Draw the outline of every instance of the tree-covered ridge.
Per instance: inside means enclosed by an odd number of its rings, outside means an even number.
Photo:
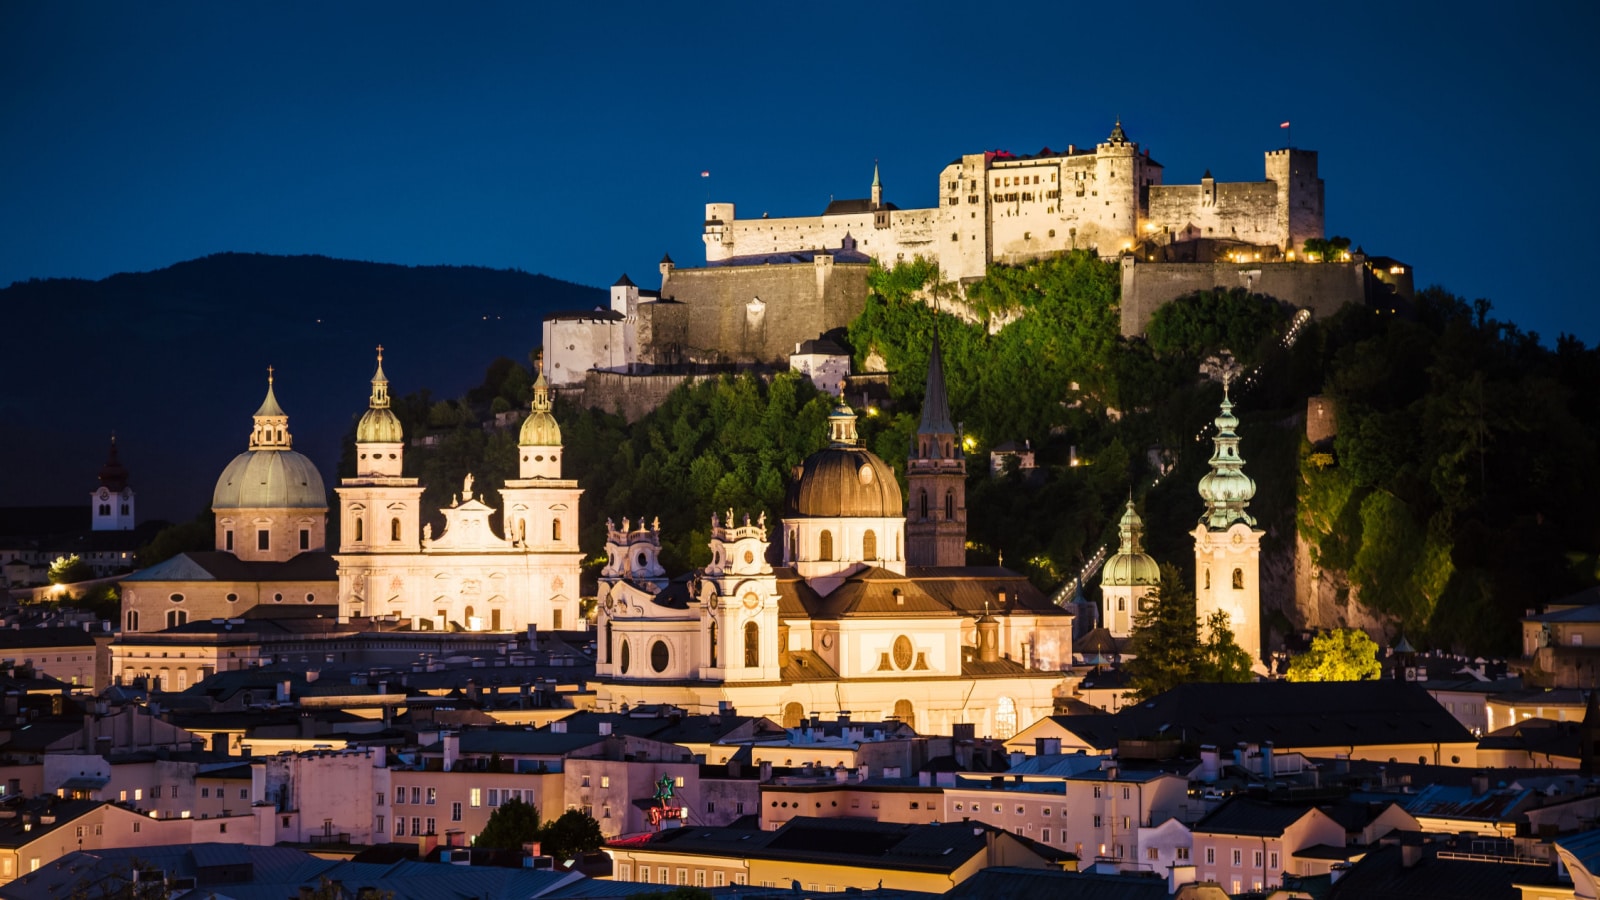
[[[1361,603],[1396,620],[1413,641],[1486,653],[1514,651],[1522,611],[1594,583],[1597,532],[1595,454],[1600,408],[1594,389],[1600,370],[1596,353],[1564,335],[1552,350],[1512,324],[1492,319],[1487,300],[1470,305],[1440,290],[1421,293],[1410,317],[1376,315],[1370,310],[1348,309],[1321,330],[1327,393],[1334,405],[1339,431],[1331,449],[1307,447],[1302,456],[1298,525],[1323,567],[1346,571]]]

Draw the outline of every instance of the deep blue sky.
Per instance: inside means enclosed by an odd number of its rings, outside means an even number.
[[[1561,330],[1600,342],[1592,281],[1566,261],[1588,255],[1597,203],[1595,5],[1574,3],[1204,4],[1107,4],[409,3],[6,3],[0,6],[0,284],[31,277],[103,277],[226,250],[308,253],[377,261],[511,266],[590,284],[609,284],[624,270],[649,287],[664,249],[685,265],[704,261],[699,228],[707,196],[737,202],[743,215],[815,214],[832,196],[864,196],[875,157],[881,161],[888,199],[908,207],[934,204],[938,168],[959,154],[992,147],[1024,152],[1103,139],[1117,114],[1177,183],[1192,182],[1209,166],[1220,180],[1259,179],[1263,151],[1283,140],[1277,123],[1292,119],[1295,144],[1321,151],[1330,232],[1414,264],[1422,281],[1494,300],[1498,311],[1550,340]]]

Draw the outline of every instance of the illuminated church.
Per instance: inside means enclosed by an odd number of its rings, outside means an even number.
[[[205,619],[239,617],[259,606],[256,617],[399,617],[418,630],[513,631],[577,627],[580,552],[577,545],[578,485],[561,478],[561,438],[544,376],[535,383],[532,410],[519,435],[520,476],[501,489],[503,535],[490,524],[496,510],[474,492],[470,474],[451,505],[442,510],[446,527],[437,535],[421,522],[421,484],[402,475],[405,443],[402,425],[391,409],[380,349],[367,409],[356,431],[357,475],[339,484],[340,546],[333,555],[326,548],[328,501],[323,479],[311,459],[294,450],[288,415],[277,401],[270,369],[266,398],[255,413],[247,449],[225,467],[214,489],[215,550],[180,554],[122,580],[123,629],[127,632],[158,631]]]
[[[950,424],[938,343],[934,345],[922,418],[908,468],[909,509],[892,468],[858,442],[853,411],[842,405],[829,417],[830,445],[806,459],[791,487],[781,524],[729,513],[711,519],[711,564],[683,578],[669,579],[659,563],[660,526],[641,522],[608,523],[605,569],[601,572],[597,621],[597,705],[607,711],[638,703],[670,703],[694,712],[710,712],[726,701],[744,713],[766,715],[793,727],[805,716],[847,713],[867,720],[896,717],[927,733],[949,733],[955,723],[973,723],[978,734],[1004,737],[1053,710],[1053,693],[1071,659],[1072,614],[1054,605],[1021,575],[999,567],[965,567],[964,461],[956,428]],[[772,566],[767,556],[776,536],[782,565]]]

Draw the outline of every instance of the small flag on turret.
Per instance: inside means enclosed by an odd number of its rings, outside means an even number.
[[[1290,122],[1286,121],[1280,124],[1280,128],[1286,129],[1290,127]]]
[[[710,174],[708,170],[703,170],[700,174],[702,178],[708,178]]]

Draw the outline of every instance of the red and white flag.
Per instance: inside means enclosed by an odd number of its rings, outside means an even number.
[[[1281,123],[1280,128],[1284,128],[1286,129],[1290,127],[1290,122],[1286,121]]]
[[[699,174],[703,178],[708,178],[710,174],[709,170],[704,170]]]

